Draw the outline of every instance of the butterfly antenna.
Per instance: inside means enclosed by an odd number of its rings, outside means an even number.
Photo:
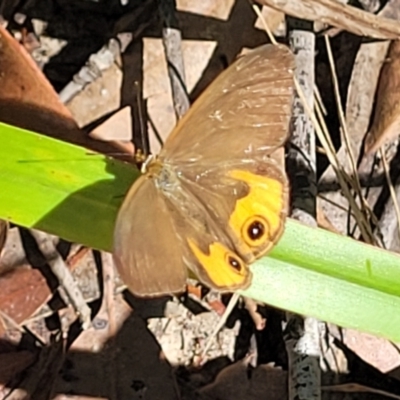
[[[231,298],[223,314],[219,320],[214,330],[211,335],[208,339],[202,352],[201,358],[203,359],[210,348],[212,344],[212,342],[214,338],[219,332],[225,324],[229,316],[233,310],[237,303],[240,297],[239,293],[234,293]]]
[[[144,153],[149,153],[149,143],[147,130],[146,119],[146,102],[143,98],[142,85],[138,80],[134,82],[135,87],[138,116],[139,127],[140,139],[141,143],[140,143]]]

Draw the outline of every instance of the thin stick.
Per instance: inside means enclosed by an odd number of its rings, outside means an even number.
[[[361,202],[361,211],[366,210],[361,212],[362,220],[357,222],[364,224],[370,238],[373,238],[372,229],[365,214],[372,213],[368,204],[362,193],[361,185],[358,177],[356,163],[350,142],[349,135],[343,109],[341,103],[339,85],[331,47],[329,37],[325,35],[325,42],[329,61],[332,74],[332,78],[339,119],[347,152],[348,155],[353,177],[352,181],[354,182],[353,186]]]
[[[87,330],[91,325],[91,311],[87,304],[68,267],[55,247],[53,242],[48,234],[34,230],[30,230],[30,232],[35,239],[39,248],[43,255],[47,263],[57,278],[60,285],[65,291],[74,308],[77,313],[82,324],[82,329]]]
[[[351,207],[355,215],[361,220],[362,216],[358,206],[350,191],[350,190],[345,180],[344,176],[347,175],[339,165],[336,155],[332,151],[327,151],[327,156],[333,168],[337,171],[337,175],[341,188]],[[300,98],[302,99],[305,109],[309,117],[312,121],[314,125],[318,137],[325,149],[329,149],[329,143],[324,134],[319,123],[311,109],[305,102],[305,98],[301,90],[299,83],[295,79],[295,86]],[[360,230],[365,240],[369,243],[374,242],[374,237],[372,239],[365,228],[364,224],[360,224]]]
[[[322,115],[326,116],[327,115],[327,111],[323,103],[321,95],[317,85],[314,85],[314,91],[315,103],[320,107],[322,114]]]
[[[256,0],[259,4],[271,7],[288,15],[302,19],[312,21],[319,21],[338,28],[346,30],[356,35],[370,37],[380,39],[398,39],[400,36],[400,27],[397,21],[364,11],[335,0],[260,0]]]
[[[237,303],[240,296],[238,293],[233,293],[233,294],[225,310],[223,315],[222,315],[212,333],[208,339],[206,344],[202,352],[201,358],[203,359],[210,348],[211,347],[213,338],[215,337],[222,328],[226,322],[229,316]]]
[[[187,92],[183,58],[181,44],[182,40],[181,36],[181,32],[178,28],[178,22],[175,15],[175,9],[176,7],[175,0],[158,0],[158,8],[164,24],[162,32],[162,37],[166,59],[168,67],[168,73],[170,81],[175,112],[178,119],[182,118],[189,108],[190,104]]]
[[[259,17],[265,31],[266,32],[269,39],[272,44],[277,45],[277,42],[274,36],[260,10],[257,6],[256,4],[252,4],[252,7],[257,16]]]
[[[118,398],[117,392],[118,392],[117,388],[116,373],[117,369],[116,354],[117,353],[115,339],[117,332],[117,325],[115,303],[115,269],[111,253],[102,252],[101,256],[103,272],[103,285],[104,289],[103,304],[107,310],[108,322],[108,336],[109,334],[108,345],[112,351],[108,351],[108,363],[107,367],[109,374],[109,391],[110,399],[115,400]]]
[[[318,194],[318,197],[334,206],[342,210],[343,211],[347,211],[347,208],[339,204],[327,197],[322,194]],[[353,216],[354,218],[354,214],[350,214]],[[351,213],[351,210],[350,211]]]

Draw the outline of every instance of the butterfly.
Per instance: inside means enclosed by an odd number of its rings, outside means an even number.
[[[237,60],[216,78],[195,102],[167,139],[159,155],[149,162],[143,175],[133,183],[120,209],[115,224],[113,255],[119,273],[130,291],[138,296],[149,297],[184,292],[189,268],[205,285],[223,292],[247,288],[253,277],[248,265],[269,251],[282,235],[288,210],[288,184],[282,160],[277,153],[287,139],[292,108],[294,57],[290,50],[282,45],[265,45],[251,51]]]

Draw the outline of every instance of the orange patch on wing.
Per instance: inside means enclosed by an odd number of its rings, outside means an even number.
[[[244,197],[239,199],[236,203],[235,208],[230,217],[229,224],[239,238],[243,238],[242,229],[246,222],[249,218],[258,216],[263,218],[267,223],[268,227],[266,239],[271,241],[281,229],[282,223],[281,213],[285,206],[283,193],[284,191],[284,185],[276,179],[270,178],[252,173],[248,171],[240,170],[233,170],[228,174],[233,178],[245,182],[249,188],[249,193]],[[259,243],[253,243],[257,246]]]
[[[247,284],[249,273],[244,263],[238,256],[228,249],[222,244],[218,242],[212,243],[209,247],[209,254],[204,253],[193,240],[187,239],[188,243],[191,250],[198,261],[206,272],[212,282],[218,287],[235,287]],[[237,267],[235,269],[230,263],[230,259],[232,259],[237,263]]]

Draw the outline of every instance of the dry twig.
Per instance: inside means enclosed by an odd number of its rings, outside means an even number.
[[[65,262],[57,250],[51,238],[48,234],[34,230],[30,230],[30,232],[37,242],[39,248],[46,260],[52,271],[58,279],[60,285],[65,291],[76,311],[82,324],[82,329],[88,329],[91,324],[91,311],[86,303],[84,298]]]
[[[395,39],[400,37],[400,25],[392,20],[378,16],[351,6],[340,3],[335,0],[304,0],[300,1],[296,0],[257,0],[258,3],[268,6],[283,12],[288,15],[306,20],[318,21],[350,32],[357,35],[381,39]]]
[[[176,7],[175,0],[159,0],[159,11],[164,24],[162,32],[165,55],[168,67],[168,73],[172,91],[173,103],[177,119],[181,118],[190,107],[186,86],[186,82],[181,44],[182,40],[181,36],[181,32],[178,28],[178,22],[175,15],[175,9]]]

